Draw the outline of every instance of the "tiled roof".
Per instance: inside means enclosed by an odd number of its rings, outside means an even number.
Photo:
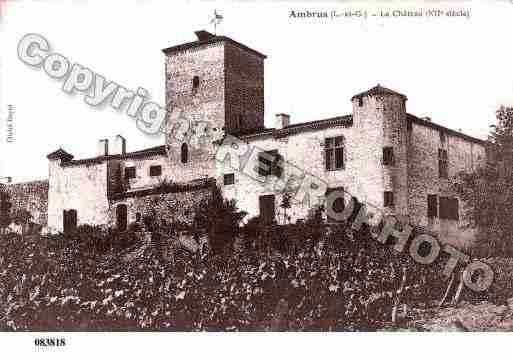
[[[225,41],[230,43],[242,49],[250,52],[264,59],[267,57],[267,56],[255,50],[228,37],[224,36],[220,36],[212,35],[214,36],[204,38],[204,39],[178,45],[166,48],[162,50],[165,54],[167,54],[184,51],[193,48],[199,47],[205,45],[212,44]]]
[[[47,155],[47,157],[49,160],[53,160],[60,159],[64,161],[68,161],[72,160],[74,156],[68,153],[61,148],[59,148],[59,149]]]
[[[378,84],[378,85],[368,90],[355,95],[350,99],[353,100],[357,98],[361,98],[366,96],[385,95],[394,95],[402,97],[404,100],[408,100],[406,96],[402,94],[387,88],[383,87],[382,86]]]
[[[266,129],[260,129],[255,131],[251,133],[240,135],[240,139],[250,139],[262,136],[266,136],[283,137],[294,134],[310,130],[321,129],[330,127],[341,126],[348,127],[352,125],[352,115],[345,115],[331,118],[290,125],[285,127],[282,129],[276,129],[272,128]]]
[[[252,132],[243,134],[233,134],[243,140],[250,140],[256,138],[267,136],[272,136],[277,138],[313,129],[321,129],[336,126],[351,126],[353,122],[352,115],[346,115],[326,119],[290,125],[282,129],[266,128],[258,129]],[[463,133],[426,120],[420,118],[411,114],[407,114],[407,118],[410,122],[429,127],[442,131],[454,136],[459,137],[468,141],[484,145],[487,141],[476,138]]]
[[[110,195],[110,200],[118,200],[127,198],[142,197],[150,195],[170,193],[177,193],[200,189],[209,188],[216,184],[215,178],[210,177],[202,179],[196,179],[188,182],[180,183],[173,183],[155,187],[138,190],[121,192]]]
[[[454,130],[424,119],[418,117],[411,114],[407,114],[407,118],[410,122],[414,123],[439,130],[454,136],[459,137],[468,141],[483,145],[487,145],[487,141],[473,137],[458,131]]]
[[[93,157],[84,159],[68,161],[63,163],[63,166],[69,166],[87,164],[101,163],[107,160],[118,159],[123,159],[138,158],[150,156],[155,155],[166,155],[166,146],[157,146],[137,151],[127,153],[123,155],[121,154],[102,156]]]

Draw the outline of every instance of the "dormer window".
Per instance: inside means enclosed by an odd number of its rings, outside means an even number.
[[[363,106],[363,99],[364,98],[360,97],[358,99],[358,106],[361,107]]]

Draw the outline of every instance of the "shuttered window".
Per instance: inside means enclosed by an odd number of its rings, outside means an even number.
[[[445,197],[440,197],[439,202],[439,211],[440,219],[459,220],[459,202],[457,198]]]
[[[231,185],[235,183],[234,176],[234,174],[232,173],[228,174],[225,174],[224,177],[224,185]]]
[[[433,218],[438,217],[438,209],[437,196],[435,195],[428,195],[427,202],[427,214],[428,218]]]

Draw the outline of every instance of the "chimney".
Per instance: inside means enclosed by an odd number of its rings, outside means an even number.
[[[290,115],[282,113],[280,113],[275,115],[275,128],[277,129],[281,129],[290,125]]]
[[[126,153],[126,142],[125,138],[120,135],[116,135],[114,141],[113,149],[112,150],[112,154],[119,155],[125,155]]]
[[[108,151],[108,139],[100,139],[98,143],[98,151],[97,155],[100,156],[106,156],[109,154]]]

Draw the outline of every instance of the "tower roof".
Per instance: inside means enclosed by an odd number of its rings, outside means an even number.
[[[395,95],[407,100],[406,96],[402,94],[382,86],[379,83],[378,85],[366,91],[365,91],[353,96],[351,99],[352,100],[359,98],[365,97],[365,96],[386,95]]]
[[[64,161],[68,161],[73,159],[74,156],[68,153],[61,148],[59,148],[59,149],[47,155],[47,157],[49,160],[53,160],[60,159]]]
[[[217,43],[220,42],[228,42],[242,49],[252,53],[264,59],[267,57],[267,56],[255,50],[228,37],[224,36],[218,36],[209,32],[204,30],[194,32],[198,38],[197,41],[181,44],[163,49],[162,51],[166,54],[169,54],[178,52],[193,48],[199,47],[204,45]]]

